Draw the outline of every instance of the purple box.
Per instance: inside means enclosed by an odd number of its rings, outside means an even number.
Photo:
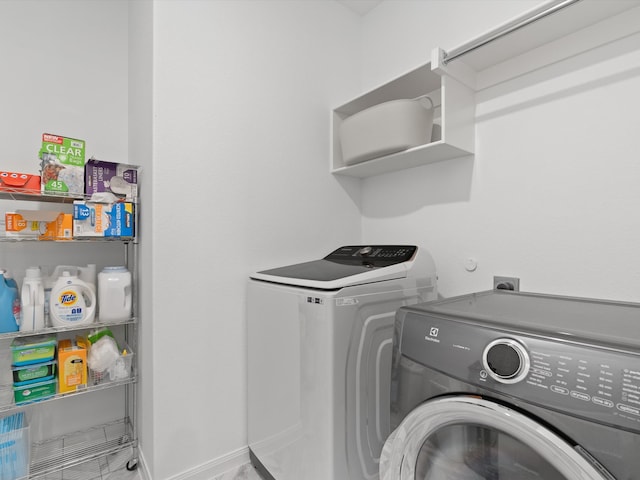
[[[110,192],[119,197],[129,199],[136,199],[138,195],[138,171],[140,167],[136,166],[111,162],[90,159],[86,162],[85,169],[85,194],[90,195],[101,192]]]

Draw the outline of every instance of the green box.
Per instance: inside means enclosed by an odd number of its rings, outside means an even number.
[[[44,133],[42,137],[42,146],[40,151],[41,169],[41,187],[43,193],[82,197],[84,193],[85,142],[86,141],[52,134]]]
[[[21,404],[33,402],[41,400],[55,396],[56,392],[57,380],[53,379],[48,381],[35,383],[21,386],[13,386],[15,403],[17,404]]]

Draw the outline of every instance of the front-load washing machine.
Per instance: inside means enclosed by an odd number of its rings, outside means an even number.
[[[497,290],[402,308],[398,311],[395,327],[392,375],[392,433],[385,444],[380,466],[382,480],[483,480],[578,480],[640,480],[640,304],[623,303],[502,291]]]
[[[347,246],[339,248],[322,259],[251,274],[248,286],[248,438],[251,460],[265,479],[288,480],[361,480],[378,478],[379,455],[389,431],[389,398],[393,328],[395,313],[398,308],[436,298],[436,274],[433,259],[426,250],[413,246]]]

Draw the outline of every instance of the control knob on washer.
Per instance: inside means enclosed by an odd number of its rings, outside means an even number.
[[[488,344],[483,353],[483,365],[489,376],[500,383],[511,384],[519,382],[526,377],[529,372],[530,366],[530,358],[524,346],[518,341],[508,338],[500,338]]]
[[[363,256],[366,256],[370,254],[373,250],[373,248],[369,246],[365,247],[363,247],[363,248],[359,250],[359,254]]]

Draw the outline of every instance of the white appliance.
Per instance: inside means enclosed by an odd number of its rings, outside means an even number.
[[[394,428],[383,449],[380,470],[382,480],[489,479],[548,480],[640,480],[640,304],[494,290],[400,308],[396,317],[392,374],[391,424]]]
[[[429,252],[415,246],[347,246],[339,248],[322,259],[251,274],[248,287],[248,436],[251,461],[265,479],[286,480],[361,480],[378,478],[379,455],[389,431],[391,356],[395,312],[400,307],[434,299],[437,295],[435,266]]]

